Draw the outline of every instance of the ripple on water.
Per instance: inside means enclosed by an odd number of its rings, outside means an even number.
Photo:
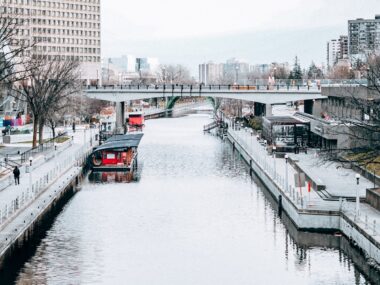
[[[279,218],[272,198],[256,180],[251,180],[246,164],[233,152],[228,144],[202,132],[203,125],[208,123],[208,116],[198,116],[147,121],[144,138],[140,147],[140,161],[144,162],[140,181],[136,183],[95,184],[86,182],[81,191],[74,197],[57,218],[53,226],[38,246],[36,253],[21,270],[17,279],[18,284],[200,284],[365,284],[365,279],[347,255],[335,248],[325,249],[324,240],[334,243],[328,235],[305,235],[296,231],[291,224]]]

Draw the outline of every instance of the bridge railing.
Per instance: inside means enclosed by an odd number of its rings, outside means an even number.
[[[184,92],[194,92],[194,93],[218,91],[235,91],[284,90],[299,90],[304,91],[309,90],[311,91],[320,90],[321,87],[351,85],[355,86],[362,85],[367,85],[367,80],[332,80],[328,79],[320,80],[295,80],[279,79],[271,81],[258,79],[249,84],[239,85],[241,84],[214,84],[210,85],[200,84],[151,84],[147,85],[141,84],[117,85],[85,86],[86,89],[91,90],[114,90],[153,91],[168,93],[173,92],[177,93]]]

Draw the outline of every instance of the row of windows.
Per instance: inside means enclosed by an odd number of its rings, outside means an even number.
[[[47,55],[37,54],[33,54],[33,57],[42,58],[48,58],[48,60],[68,60],[66,61],[72,60],[76,60],[82,62],[90,62],[97,63],[101,62],[101,58],[98,56],[84,56],[64,55],[59,54],[55,55]],[[30,53],[27,55],[30,56]]]
[[[37,18],[33,18],[32,20],[32,24],[43,26],[41,25],[54,26],[63,26],[68,27],[85,28],[100,29],[100,23],[96,22],[97,23],[92,22],[80,21],[72,21],[58,20],[54,20]]]
[[[12,22],[12,25],[17,26],[25,26],[29,28],[32,25],[41,26],[47,26],[51,28],[53,26],[71,27],[74,28],[91,29],[100,30],[100,23],[96,23],[83,21],[78,22],[76,21],[52,20],[35,18],[31,19],[23,19],[19,18],[13,19],[5,17],[1,18],[0,19],[0,25],[5,25],[6,22]]]
[[[73,44],[77,45],[94,46],[100,46],[100,40],[83,39],[83,38],[77,39],[79,38],[66,38],[46,37],[33,37],[33,41],[37,43],[45,43],[64,44]]]
[[[81,13],[65,12],[59,11],[53,10],[55,11],[36,9],[32,9],[8,7],[1,7],[1,12],[5,14],[14,15],[18,15],[23,16],[21,15],[30,16],[40,16],[51,17],[58,18],[56,17],[65,18],[80,19],[89,20],[93,20],[100,21],[100,15],[99,13],[95,14]]]
[[[39,28],[35,28],[35,26],[32,30],[33,34],[48,35],[65,35],[70,36],[89,37],[100,38],[100,32],[98,31],[77,30],[61,29],[57,29]]]
[[[42,46],[38,45],[40,46],[35,46],[33,47],[33,51],[37,51],[50,52],[56,53],[54,52],[63,52],[79,54],[100,54],[100,49],[98,48],[88,48],[70,47],[50,46]]]
[[[85,0],[80,1],[76,0],[75,4],[71,3],[67,3],[69,1],[65,1],[60,2],[48,1],[26,0],[0,0],[0,5],[3,4],[3,5],[8,4],[36,6],[51,8],[59,9],[74,10],[95,11],[100,12],[100,0],[91,0],[83,1]],[[86,3],[88,5],[78,4],[78,2],[82,3]],[[61,3],[63,2],[67,2],[65,3]]]
[[[80,55],[83,54],[100,54],[100,49],[90,48],[67,47],[48,46],[34,46],[33,49],[34,52],[39,52],[58,53],[68,53]]]

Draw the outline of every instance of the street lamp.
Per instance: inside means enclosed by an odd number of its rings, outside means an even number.
[[[360,213],[360,208],[359,191],[359,185],[360,175],[358,174],[355,175],[356,181],[356,211],[355,218],[359,217]]]
[[[236,76],[236,83],[238,86],[238,76],[239,66],[235,66]]]
[[[288,185],[289,184],[288,181],[288,159],[289,157],[287,153],[285,156],[286,167],[285,170],[286,171],[285,182],[286,183],[285,188],[286,192],[289,192]]]
[[[276,180],[276,153],[275,155],[276,151],[276,146],[273,146],[272,149],[273,159],[274,167],[273,165],[274,169],[274,180]]]

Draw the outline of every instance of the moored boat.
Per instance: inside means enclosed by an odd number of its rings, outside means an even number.
[[[138,151],[137,153],[138,146],[143,136],[143,133],[131,133],[133,134],[115,135],[108,139],[101,145],[95,148],[91,154],[88,159],[88,163],[91,170],[96,171],[133,171],[137,167],[137,163]]]
[[[130,112],[128,115],[128,120],[127,118],[128,126],[128,132],[131,132],[142,131],[142,130],[144,126],[144,116],[142,111],[136,111],[134,112]]]

